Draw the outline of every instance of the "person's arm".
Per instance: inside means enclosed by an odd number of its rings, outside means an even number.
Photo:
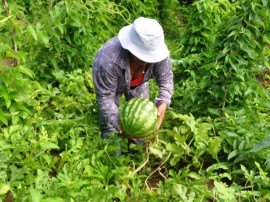
[[[115,102],[115,98],[117,87],[117,81],[119,76],[115,66],[111,63],[102,63],[104,64],[99,63],[98,66],[94,68],[93,74],[95,89],[96,90],[97,100],[100,112],[106,122],[110,123],[117,129],[118,124],[119,108]]]
[[[165,115],[165,113],[171,102],[171,99],[173,91],[173,77],[172,66],[171,62],[169,58],[166,59],[157,64],[155,71],[155,76],[157,80],[159,87],[159,93],[157,97],[155,99],[155,103],[158,109],[159,122],[157,128],[158,129],[159,129],[161,125]]]

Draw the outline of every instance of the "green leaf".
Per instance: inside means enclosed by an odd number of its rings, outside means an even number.
[[[70,24],[73,26],[77,27],[81,27],[81,25],[82,25],[80,20],[79,17],[79,16],[74,15],[70,15],[71,20]]]
[[[24,127],[21,125],[11,125],[9,129],[9,133],[11,134],[21,129],[22,128]]]
[[[7,126],[8,125],[8,121],[6,117],[1,108],[0,109],[0,120]]]
[[[244,140],[242,141],[241,141],[238,147],[239,150],[242,151],[244,150],[246,146],[246,142],[248,141]]]
[[[220,169],[227,170],[230,168],[225,164],[227,163],[217,163],[215,164],[214,164],[208,167],[206,170],[207,173],[211,173],[216,170],[217,171],[222,170]]]
[[[9,185],[2,183],[0,183],[0,195],[3,195],[7,193],[10,189]]]
[[[17,68],[20,72],[25,74],[32,78],[34,78],[34,72],[29,69],[28,67],[22,65],[18,65],[20,66],[17,66]]]
[[[58,29],[60,30],[61,34],[64,34],[64,28],[63,24],[60,23],[62,22],[56,22],[55,24]]]
[[[14,112],[24,111],[28,113],[29,114],[31,114],[31,111],[26,107],[22,104],[18,103],[20,104],[16,103],[12,103],[10,107],[10,113],[16,113]]]
[[[237,35],[239,34],[239,30],[234,30],[226,37],[228,38],[232,36]]]
[[[49,44],[49,38],[45,32],[38,32],[38,37],[40,37],[44,44],[47,45]]]
[[[11,49],[9,50],[7,50],[6,53],[6,57],[9,57],[14,58],[18,60],[23,60],[21,61],[25,62],[26,58],[24,53],[22,52],[17,52]]]
[[[239,44],[241,49],[245,52],[247,53],[250,58],[255,59],[255,55],[256,55],[253,49],[253,47],[249,47],[251,46],[243,39],[238,39],[240,40],[237,40]]]
[[[263,35],[263,42],[270,44],[270,34],[267,33]]]
[[[150,152],[156,156],[157,156],[162,159],[163,156],[163,152],[160,150],[153,147],[148,148],[150,149]]]
[[[220,178],[218,179],[227,178],[229,178],[227,179],[232,180],[232,178],[231,174],[227,173],[223,173],[219,174],[219,176]]]
[[[69,1],[64,1],[66,6],[66,11],[68,15],[70,11],[70,6],[68,2]]]
[[[37,40],[37,34],[33,27],[32,27],[30,23],[28,27],[27,28],[27,29],[33,37],[35,40],[36,42]]]
[[[209,141],[208,153],[212,155],[214,157],[216,157],[221,148],[221,140],[220,140],[216,138],[210,138]]]
[[[60,149],[58,145],[54,143],[48,142],[45,143],[41,143],[41,146],[42,150],[58,149]]]
[[[244,95],[246,96],[251,94],[254,93],[254,90],[250,85],[246,91],[245,91]]]
[[[232,151],[228,156],[227,159],[228,161],[233,158],[237,156],[238,155],[238,151],[236,150]]]
[[[236,164],[242,161],[244,161],[248,158],[247,157],[246,155],[241,154],[239,155],[234,159],[233,163]]]
[[[258,14],[257,16],[254,16],[254,18],[252,22],[252,23],[258,27],[259,28],[261,28],[261,26],[264,30],[265,28],[265,23],[263,19],[262,20],[260,16],[259,18]]]
[[[209,113],[214,114],[218,116],[219,116],[221,111],[220,112],[220,108],[214,108],[208,107],[207,110]]]
[[[266,8],[269,2],[269,0],[262,0],[264,8],[265,6]]]
[[[202,79],[201,77],[200,84],[201,89],[205,88],[205,85],[206,87],[209,82],[209,78],[207,77],[203,77]]]
[[[234,196],[235,190],[224,183],[216,181],[214,181],[215,189],[216,189],[219,194],[220,192],[219,196],[223,199],[224,199],[224,201],[236,202],[236,197]]]
[[[193,172],[189,172],[188,175],[188,177],[192,178],[197,180],[201,178],[200,175],[196,174],[198,173]]]
[[[51,201],[56,202],[65,202],[65,200],[61,198],[57,197],[49,197],[51,198],[47,198],[41,201],[44,202],[53,202]]]
[[[58,63],[57,62],[57,58],[54,56],[49,55],[48,58],[51,63],[52,63],[53,67],[57,68]]]
[[[228,137],[238,137],[240,136],[236,133],[232,132],[224,132],[226,133]]]
[[[247,39],[251,39],[252,37],[251,31],[248,29],[242,28],[242,32],[249,38]]]
[[[257,152],[261,150],[270,148],[270,137],[268,137],[266,138],[261,141],[250,150],[247,152],[253,152],[251,153]]]
[[[5,18],[0,20],[0,23],[4,23],[5,22],[9,19],[13,17],[13,15],[11,15]]]
[[[0,88],[0,98],[2,96],[4,98],[6,105],[7,108],[9,108],[11,104],[11,100],[8,91],[7,93],[7,88],[5,86],[1,85]]]
[[[188,200],[187,196],[186,198],[187,189],[186,187],[180,184],[174,184],[173,189],[176,193],[177,195],[181,197],[182,200],[187,202]]]
[[[233,56],[228,56],[228,60],[230,64],[235,71],[236,73],[238,70],[239,65],[237,63],[236,64],[234,59]]]
[[[39,191],[33,188],[30,188],[30,192],[31,198],[32,200],[30,201],[35,202],[40,202],[42,198],[42,197]]]

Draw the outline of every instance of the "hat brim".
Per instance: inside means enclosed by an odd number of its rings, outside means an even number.
[[[118,37],[121,44],[123,48],[128,50],[134,55],[141,60],[145,62],[152,63],[160,62],[169,56],[169,51],[166,44],[164,43],[162,43],[158,49],[153,51],[146,51],[142,49],[135,44],[134,44],[130,38],[130,34],[129,34],[132,27],[132,24],[122,28],[119,32]]]

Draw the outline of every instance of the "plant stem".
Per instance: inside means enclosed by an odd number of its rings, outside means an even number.
[[[6,13],[7,18],[9,15],[8,5],[7,0],[4,0],[4,6]],[[11,31],[12,38],[14,38],[15,34],[16,36],[16,31],[15,26],[12,26]],[[17,51],[17,44],[14,39],[13,42],[14,40],[13,49],[16,53]],[[15,57],[14,59],[14,65],[15,67],[18,63],[17,59]]]
[[[16,34],[16,30],[14,26],[12,26],[12,33],[13,39]],[[17,44],[14,39],[13,42],[14,40],[13,49],[16,53],[17,51],[18,47],[17,49]],[[14,59],[14,66],[17,66],[18,65],[18,61],[15,57]]]
[[[9,13],[7,8],[8,6],[8,4],[6,0],[4,0],[4,7],[6,11],[6,15],[7,17]]]
[[[167,156],[158,167],[149,174],[145,180],[145,183],[148,189],[150,189],[147,182],[150,177],[156,172],[160,170],[161,168],[167,161],[171,155],[171,151]],[[163,175],[161,175],[164,179],[165,179]]]
[[[135,173],[136,173],[140,171],[149,161],[149,155],[147,150],[146,152],[146,159],[137,169],[132,172]]]
[[[53,0],[50,0],[49,7],[50,10],[52,10],[53,2]]]

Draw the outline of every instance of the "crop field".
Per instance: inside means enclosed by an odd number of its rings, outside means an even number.
[[[270,47],[270,1],[265,0],[96,0],[0,0],[0,202],[173,202],[270,202],[270,93],[269,89]],[[171,104],[166,113],[161,127],[145,145],[130,145],[139,151],[134,154],[128,152],[126,137],[116,135],[109,139],[102,139],[98,122],[99,113],[92,76],[92,68],[94,55],[105,42],[118,34],[121,27],[128,25],[141,16],[157,19],[162,26],[173,64],[174,88]],[[159,91],[155,80],[150,80],[150,100],[153,102]],[[115,137],[120,143],[122,155],[115,155],[118,147],[112,144]]]

